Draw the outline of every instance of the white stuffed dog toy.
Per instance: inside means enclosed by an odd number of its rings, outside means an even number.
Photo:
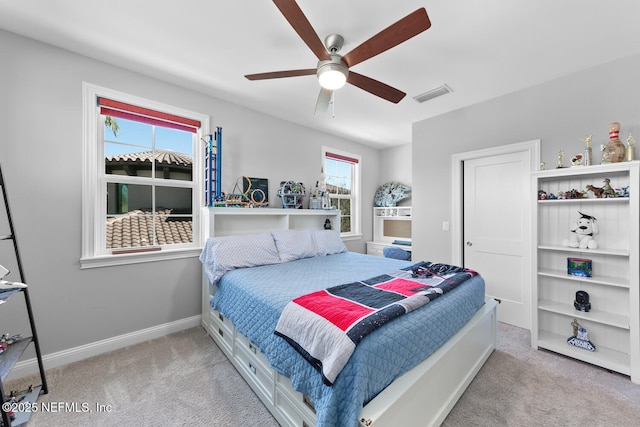
[[[596,218],[578,211],[581,216],[572,226],[570,230],[571,232],[570,238],[563,240],[563,246],[567,246],[575,248],[586,249],[596,249],[598,246],[593,236],[598,233],[598,228],[596,222]]]

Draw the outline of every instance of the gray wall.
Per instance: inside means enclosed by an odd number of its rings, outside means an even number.
[[[244,175],[270,179],[270,202],[275,202],[278,183],[283,180],[301,181],[309,188],[320,176],[321,146],[325,145],[361,155],[363,176],[363,239],[346,243],[351,250],[364,252],[364,241],[371,238],[371,215],[367,215],[375,190],[379,184],[379,150],[267,116],[233,104],[6,32],[0,30],[0,130],[0,160],[8,186],[10,201],[44,355],[201,314],[200,295],[201,267],[197,258],[80,270],[81,237],[82,81],[210,115],[212,126],[223,126],[223,190],[230,192],[238,178]],[[28,332],[22,305],[13,301],[0,307],[0,322],[3,332]],[[0,250],[0,262],[15,270],[7,260],[12,251]]]
[[[406,144],[381,150],[380,181],[381,184],[389,181],[397,181],[403,184],[411,186],[412,182],[412,144]]]
[[[550,169],[557,166],[557,150],[564,150],[564,165],[568,167],[571,155],[583,151],[584,144],[577,139],[593,133],[593,151],[595,163],[600,163],[601,157],[599,146],[608,141],[608,123],[615,121],[621,122],[620,139],[625,142],[630,130],[640,142],[640,54],[581,72],[537,86],[413,124],[413,184],[421,190],[413,193],[414,218],[420,218],[413,221],[413,248],[416,259],[451,262],[451,232],[442,231],[442,221],[451,221],[451,155],[479,149],[539,139],[541,140],[541,159]],[[640,151],[635,157],[640,158]]]

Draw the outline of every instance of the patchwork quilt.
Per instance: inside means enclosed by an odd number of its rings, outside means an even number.
[[[445,264],[426,262],[421,262],[402,269],[363,280],[332,287],[303,295],[292,300],[285,307],[278,321],[275,334],[283,338],[294,348],[317,370],[322,374],[324,384],[331,386],[349,360],[357,345],[372,332],[398,317],[417,309],[456,287],[461,283],[477,275],[475,271]]]

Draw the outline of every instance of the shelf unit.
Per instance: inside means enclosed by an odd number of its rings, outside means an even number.
[[[370,255],[383,256],[383,248],[390,246],[395,246],[408,251],[412,251],[411,238],[412,206],[398,206],[394,207],[373,207],[373,241],[366,242],[367,252]],[[408,242],[410,244],[395,244],[394,240],[400,240]]]
[[[261,233],[263,229],[278,230],[297,230],[321,228],[327,218],[331,221],[332,229],[340,232],[339,210],[305,209],[249,208],[204,207],[203,212],[203,232],[204,238],[218,236]]]
[[[31,336],[24,337],[8,346],[0,355],[0,399],[2,404],[11,399],[4,388],[4,382],[14,366],[19,360],[30,344],[33,344],[36,354],[39,369],[41,384],[19,392],[16,398],[19,402],[19,407],[26,408],[33,404],[41,393],[48,394],[48,388],[33,314],[29,294],[29,288],[14,288],[0,293],[0,307],[18,294],[23,294],[31,331]],[[7,222],[11,234],[0,236],[0,241],[12,241],[15,258],[18,268],[19,279],[21,283],[25,283],[24,273],[12,220],[4,178],[0,166],[0,186],[2,190]],[[12,411],[15,418],[12,421],[10,415],[3,407],[0,409],[2,426],[19,426],[29,421],[31,411]]]
[[[532,252],[533,291],[532,347],[550,350],[630,376],[632,381],[640,384],[640,266],[639,258],[640,248],[639,239],[640,161],[541,171],[532,173],[533,194],[538,194],[539,190],[555,194],[575,189],[582,192],[589,184],[602,188],[604,179],[608,178],[613,188],[628,187],[630,197],[596,198],[590,191],[587,198],[539,200],[533,214],[534,247]],[[579,212],[594,216],[599,229],[594,238],[598,244],[598,249],[582,249],[563,246],[562,241],[569,238],[570,227],[580,216]],[[570,345],[566,341],[572,334],[572,319],[577,320],[587,330],[589,339],[597,348],[593,352]],[[567,272],[567,257],[592,259],[593,277],[571,276]],[[572,304],[579,289],[589,293],[592,309],[588,312],[577,311]]]

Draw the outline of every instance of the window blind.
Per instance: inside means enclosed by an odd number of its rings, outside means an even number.
[[[325,153],[326,158],[330,158],[342,161],[348,162],[354,164],[359,164],[358,159],[353,158],[346,156],[328,152]]]
[[[98,103],[100,110],[100,114],[120,118],[142,122],[148,124],[160,126],[196,133],[201,125],[200,121],[158,111],[106,98],[98,97]]]

